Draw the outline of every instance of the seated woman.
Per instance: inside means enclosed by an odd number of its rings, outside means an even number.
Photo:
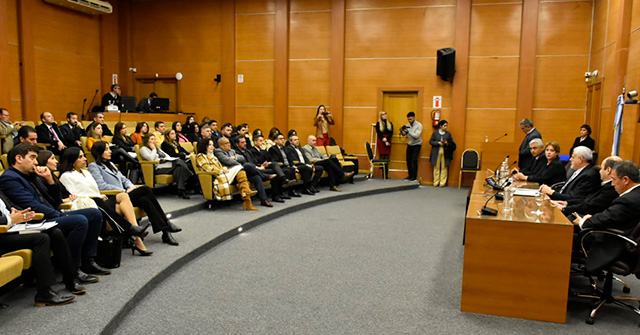
[[[197,156],[197,164],[200,169],[214,173],[215,177],[213,184],[215,198],[220,201],[232,199],[232,195],[228,187],[234,180],[237,182],[237,187],[240,191],[244,210],[259,210],[253,206],[251,198],[258,191],[251,191],[246,173],[243,169],[242,165],[236,165],[230,168],[224,167],[214,155],[215,146],[213,140],[209,139],[202,139],[197,146],[199,154]]]
[[[540,184],[553,185],[559,182],[562,182],[566,180],[566,171],[558,156],[559,156],[560,147],[558,143],[553,141],[546,143],[545,150],[545,156],[547,160],[546,165],[535,174],[527,176],[521,173],[517,173],[513,178],[516,180],[536,182]]]
[[[135,144],[137,144],[141,145],[142,143],[142,139],[147,136],[147,135],[149,131],[149,127],[147,123],[145,122],[139,122],[136,126],[135,132],[131,135],[131,138]]]
[[[118,190],[125,191],[130,197],[133,206],[142,208],[146,212],[155,233],[162,231],[162,239],[163,243],[177,246],[178,242],[174,239],[171,233],[175,233],[182,230],[166,218],[166,215],[157,200],[150,188],[145,185],[134,185],[119,172],[111,161],[111,151],[106,142],[100,141],[95,143],[91,151],[95,161],[89,165],[89,170],[98,187],[101,191],[106,190]]]
[[[190,157],[191,153],[190,153],[180,145],[177,139],[177,133],[174,129],[169,129],[164,132],[164,140],[161,145],[161,150],[170,156],[184,160],[188,159]]]
[[[272,127],[269,132],[269,135],[265,143],[265,147],[264,149],[268,151],[271,147],[275,145],[275,139],[277,136],[277,135],[281,133],[278,128],[274,127]]]
[[[41,150],[38,155],[37,161],[39,166],[46,166],[49,170],[61,193],[63,203],[72,203],[72,210],[88,208],[98,208],[104,213],[103,218],[109,220],[111,225],[116,224],[121,227],[124,232],[131,236],[137,236],[136,240],[140,240],[140,244],[144,247],[140,238],[147,236],[146,230],[149,226],[139,227],[133,215],[133,221],[125,220],[119,213],[118,206],[126,206],[129,197],[114,197],[108,200],[106,196],[100,194],[96,186],[95,190],[89,191],[91,188],[89,184],[91,181],[95,184],[93,178],[85,170],[89,180],[85,179],[70,181],[62,170],[62,175],[59,180],[53,172],[57,171],[58,162],[52,152],[47,150]],[[81,149],[76,147],[72,147],[65,151],[62,158],[63,162],[70,160],[73,155],[78,156],[83,153]],[[60,168],[68,168],[63,163]],[[82,156],[84,164],[86,165],[86,159]],[[130,206],[131,213],[133,214],[133,206]]]
[[[176,137],[179,143],[190,142],[186,135],[183,131],[183,127],[179,121],[176,121],[172,123],[172,127],[171,129],[175,131],[176,135]]]
[[[194,122],[193,122],[189,124],[187,131],[187,137],[190,143],[191,142],[198,142],[201,138],[200,131],[200,127],[198,123]]]
[[[92,198],[95,203],[106,215],[103,216],[112,220],[111,224],[115,223],[123,229],[128,226],[137,226],[137,222],[133,206],[127,193],[120,193],[114,196],[107,196],[101,194],[97,184],[87,169],[87,161],[83,152],[78,148],[71,148],[74,150],[66,150],[61,159],[60,170],[60,181],[68,191],[79,197],[83,197]],[[132,247],[132,252],[137,251],[143,256],[149,256],[153,253],[148,251],[142,241],[141,237],[137,236],[134,240],[134,244]],[[143,227],[146,231],[148,225]],[[149,234],[145,231],[144,236]]]
[[[185,130],[191,123],[195,122],[195,117],[191,115],[189,116],[187,116],[187,117],[184,124],[183,123],[183,127],[185,127]]]
[[[191,199],[186,193],[187,180],[194,175],[189,170],[184,160],[176,159],[168,161],[167,158],[172,157],[156,146],[156,139],[155,135],[151,134],[143,139],[143,147],[140,148],[140,154],[143,159],[149,161],[160,161],[160,163],[155,165],[155,173],[160,174],[173,174],[177,186],[178,196],[184,199]]]
[[[113,161],[117,164],[119,164],[120,171],[134,183],[138,182],[140,174],[140,165],[137,159],[128,154],[125,150],[114,145],[112,151]],[[102,136],[103,132],[101,124],[95,123],[91,125],[87,131],[87,147],[90,151],[93,145],[98,141],[104,141],[109,144],[110,144],[108,140]],[[126,125],[124,128],[126,133]]]

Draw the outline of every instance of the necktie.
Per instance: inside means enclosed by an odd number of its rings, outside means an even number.
[[[288,167],[289,165],[289,163],[287,159],[286,155],[282,147],[278,147],[280,151],[283,158],[283,160],[284,166]]]
[[[54,127],[49,127],[50,130],[53,136],[54,140],[59,141],[60,141],[56,133],[53,128]]]
[[[560,191],[561,195],[562,193],[570,182],[579,174],[579,171],[575,171],[570,178],[563,186]]]

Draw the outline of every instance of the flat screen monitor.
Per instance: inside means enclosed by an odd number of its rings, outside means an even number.
[[[170,99],[166,98],[154,98],[151,103],[150,111],[152,112],[163,111],[169,111]]]
[[[135,112],[136,108],[136,98],[131,96],[122,96],[121,100],[124,107],[123,106],[123,111],[131,112]]]

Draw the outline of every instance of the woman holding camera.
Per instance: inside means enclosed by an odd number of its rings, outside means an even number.
[[[317,112],[314,118],[314,125],[316,128],[317,146],[326,146],[330,145],[329,126],[335,124],[334,118],[331,112],[327,111],[324,105],[320,105],[317,109]]]

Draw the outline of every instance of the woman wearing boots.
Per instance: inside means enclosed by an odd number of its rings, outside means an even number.
[[[232,195],[229,186],[235,179],[237,183],[237,188],[240,190],[243,201],[243,210],[259,210],[252,205],[251,197],[258,192],[250,189],[249,183],[245,172],[241,164],[228,168],[223,166],[214,155],[214,151],[215,147],[213,141],[209,139],[204,139],[198,142],[197,148],[199,153],[196,158],[198,167],[204,171],[213,172],[215,176],[213,183],[215,198],[220,201],[225,200],[232,200]]]
[[[133,206],[142,208],[146,212],[155,233],[162,231],[162,239],[163,243],[177,246],[179,243],[173,238],[172,234],[182,230],[166,218],[166,215],[157,200],[151,189],[144,185],[135,185],[122,175],[111,161],[111,151],[105,142],[99,141],[94,144],[91,153],[94,156],[95,162],[89,164],[89,170],[100,190],[118,190],[125,191],[130,197]]]

